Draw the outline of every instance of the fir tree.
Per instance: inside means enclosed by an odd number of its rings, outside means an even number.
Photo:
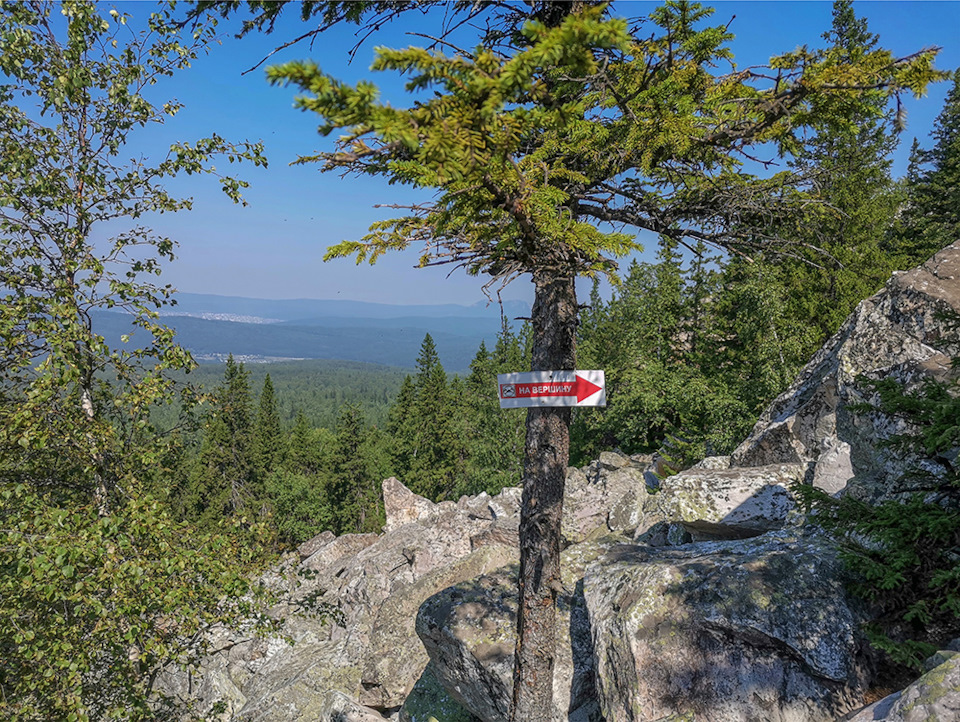
[[[887,96],[877,90],[858,99],[847,116],[830,118],[814,125],[815,133],[790,165],[810,183],[817,203],[811,205],[811,214],[799,225],[778,230],[781,235],[796,239],[798,250],[793,256],[775,260],[784,267],[777,277],[789,287],[783,296],[791,318],[812,322],[820,330],[809,352],[835,332],[859,301],[877,291],[896,267],[894,258],[883,246],[884,235],[893,220],[898,199],[890,174],[890,155],[898,142],[892,128],[896,120],[886,108]],[[822,36],[830,44],[833,62],[838,68],[857,63],[876,49],[878,36],[869,32],[866,19],[856,17],[852,0],[835,0],[831,29]],[[811,253],[802,249],[818,249]]]
[[[332,527],[336,534],[353,533],[379,530],[382,505],[380,501],[379,480],[372,477],[367,455],[368,431],[365,427],[363,416],[358,406],[348,404],[341,408],[336,427],[332,455],[333,466],[327,488],[327,501],[332,519]]]
[[[454,435],[452,406],[446,373],[441,364],[432,338],[428,333],[424,338],[417,361],[417,372],[412,382],[412,399],[398,445],[402,453],[408,454],[407,478],[404,482],[414,491],[434,501],[439,501],[451,493],[456,482],[460,441]]]

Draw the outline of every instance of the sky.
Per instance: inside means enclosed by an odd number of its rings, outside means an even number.
[[[297,156],[330,149],[334,140],[317,135],[318,117],[293,108],[295,90],[267,84],[263,66],[244,74],[280,44],[296,37],[307,29],[293,6],[270,35],[252,33],[241,40],[233,37],[240,20],[221,22],[222,44],[194,62],[193,67],[157,87],[158,99],[177,98],[185,107],[164,125],[135,135],[132,149],[149,157],[162,155],[174,141],[190,141],[216,133],[232,141],[263,141],[269,162],[267,169],[229,167],[252,185],[244,193],[248,207],[234,206],[222,195],[215,180],[192,177],[173,181],[171,189],[194,197],[193,211],[154,217],[148,222],[158,232],[179,241],[178,259],[164,269],[163,279],[184,292],[278,299],[303,298],[356,300],[398,304],[455,303],[469,305],[486,302],[481,279],[443,268],[416,269],[420,249],[384,256],[374,267],[356,266],[351,259],[322,262],[325,247],[343,240],[361,238],[372,221],[390,216],[372,206],[412,199],[411,190],[389,185],[382,179],[321,174],[316,165],[289,165]],[[766,63],[771,56],[805,45],[821,47],[821,34],[830,27],[832,4],[827,1],[759,0],[715,3],[714,21],[728,25],[737,38],[731,45],[738,67]],[[858,1],[853,4],[858,15],[867,17],[870,31],[880,36],[880,44],[900,57],[934,45],[942,47],[936,66],[950,71],[960,66],[960,0],[929,2],[921,0]],[[367,39],[351,64],[348,51],[357,43],[356,29],[347,25],[273,55],[267,64],[296,59],[314,59],[323,70],[349,82],[370,78],[382,86],[384,97],[399,106],[405,100],[398,80],[368,71],[375,46],[423,45],[426,41],[410,33],[431,31],[435,18],[412,15]],[[907,127],[894,160],[894,175],[904,174],[913,137],[929,148],[928,135],[944,101],[949,83],[938,83],[924,99],[906,98]],[[614,12],[630,18],[648,14],[657,3],[636,0],[614,4]],[[503,291],[502,298],[532,301],[532,285],[523,277]],[[151,2],[115,3],[116,7],[138,18],[152,9]],[[640,260],[652,260],[656,240],[651,238]]]

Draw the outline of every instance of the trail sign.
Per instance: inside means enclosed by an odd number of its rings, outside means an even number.
[[[503,374],[498,374],[498,391],[501,408],[510,408],[544,406],[606,406],[604,371],[600,370],[588,371],[549,371]]]

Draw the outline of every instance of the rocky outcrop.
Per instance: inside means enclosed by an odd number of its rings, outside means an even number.
[[[901,473],[915,464],[939,474],[943,464],[883,447],[880,442],[903,430],[898,422],[872,413],[853,413],[848,406],[873,399],[871,388],[860,379],[893,378],[910,386],[948,372],[948,357],[960,351],[941,331],[937,310],[960,309],[960,244],[954,244],[917,270],[895,276],[882,292],[862,304],[789,389],[766,410],[748,438],[728,457],[712,457],[675,476],[654,459],[606,452],[586,467],[568,470],[563,520],[563,589],[558,592],[560,623],[552,716],[558,722],[716,721],[819,722],[834,720],[863,705],[871,664],[857,630],[864,613],[847,595],[842,568],[829,545],[806,525],[793,497],[800,483],[872,500],[897,496]],[[504,721],[511,692],[516,620],[516,572],[520,488],[433,504],[392,479],[384,481],[386,523],[383,534],[321,535],[306,543],[263,579],[285,598],[272,612],[293,644],[216,629],[200,675],[167,678],[168,692],[200,699],[200,713],[221,701],[222,719],[255,722],[375,722],[381,718],[409,722]],[[902,721],[959,718],[960,663],[945,652],[936,667],[909,689],[858,712],[850,719]]]
[[[426,722],[431,715],[444,722],[471,718],[452,695],[441,693],[436,671],[426,672],[428,655],[414,628],[418,610],[424,601],[452,585],[480,578],[517,561],[517,537],[520,488],[509,488],[492,497],[486,494],[435,504],[415,494],[393,477],[383,482],[386,517],[384,533],[335,536],[327,532],[301,545],[281,566],[264,576],[264,581],[284,598],[270,613],[283,621],[282,634],[294,644],[278,638],[263,640],[221,630],[211,646],[218,651],[205,660],[198,676],[173,675],[165,681],[165,690],[177,698],[198,700],[199,711],[209,710],[217,701],[223,709],[222,719],[267,722],[354,720],[364,722],[399,713],[403,719]],[[563,523],[574,540],[609,532],[611,523],[632,523],[632,510],[646,493],[643,462],[612,452],[605,454],[603,464],[570,471],[572,499]],[[619,516],[608,513],[616,505],[628,510]],[[446,710],[442,719],[434,708]]]
[[[664,518],[681,523],[691,535],[693,540],[728,538],[747,538],[781,528],[787,523],[789,513],[795,509],[795,504],[791,487],[803,481],[805,469],[801,464],[776,464],[762,467],[723,469],[695,468],[670,477],[664,481],[657,499],[657,508]]]
[[[609,722],[672,719],[688,715],[731,722],[763,719],[768,722],[830,720],[855,706],[866,683],[856,631],[861,617],[857,607],[847,599],[842,570],[828,546],[815,538],[779,532],[743,541],[694,543],[671,549],[624,545],[612,551],[588,568],[583,582],[597,668],[597,689],[603,714]]]
[[[431,598],[420,608],[416,628],[429,654],[438,679],[464,707],[485,722],[507,721],[513,683],[512,676],[517,614],[517,567],[513,565],[474,581],[451,587]],[[554,719],[586,722],[600,717],[595,687],[591,636],[583,594],[582,578],[586,565],[623,540],[609,535],[601,539],[571,546],[563,553],[561,565],[565,592],[558,599],[558,641],[554,685]]]
[[[884,447],[883,442],[906,429],[902,422],[872,414],[852,413],[854,405],[877,400],[863,379],[893,379],[909,388],[917,387],[925,378],[942,377],[949,372],[950,357],[960,352],[957,342],[944,332],[944,324],[937,314],[947,311],[960,312],[960,241],[938,253],[925,264],[908,272],[895,274],[882,291],[861,303],[833,338],[813,358],[792,386],[766,409],[750,435],[732,454],[732,465],[749,467],[783,463],[809,465],[813,482],[831,493],[846,490],[872,502],[897,495],[905,472],[918,466],[937,477],[945,472],[942,463]]]

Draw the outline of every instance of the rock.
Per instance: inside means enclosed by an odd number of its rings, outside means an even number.
[[[894,276],[878,294],[860,303],[835,336],[810,361],[795,382],[764,411],[750,435],[732,454],[733,466],[759,466],[780,463],[797,463],[813,465],[813,478],[827,490],[837,489],[849,473],[849,492],[872,502],[900,494],[905,471],[918,466],[934,476],[943,476],[944,464],[883,446],[883,441],[906,430],[904,422],[873,414],[855,414],[849,410],[853,405],[876,400],[872,390],[857,378],[892,379],[913,389],[929,378],[942,378],[949,372],[950,356],[960,353],[957,343],[951,340],[937,314],[944,311],[960,311],[960,241],[944,249],[919,268]]]
[[[435,505],[410,492],[394,479],[384,484],[391,501],[390,531],[383,534],[351,534],[320,544],[324,537],[317,538],[316,550],[301,563],[292,562],[267,572],[262,580],[284,598],[270,613],[284,621],[282,633],[293,642],[292,646],[280,638],[262,640],[224,632],[213,646],[219,651],[204,661],[201,677],[190,680],[174,675],[166,686],[178,694],[189,688],[198,692],[201,714],[218,701],[227,701],[230,719],[269,722],[320,719],[332,692],[379,712],[397,711],[421,675],[428,658],[413,628],[417,609],[425,599],[451,584],[474,578],[516,559],[516,549],[490,543],[475,551],[470,540],[496,525],[510,524],[511,518],[492,509],[508,510],[515,495],[509,491],[494,498],[478,497],[460,504]],[[327,616],[310,614],[317,606]]]
[[[322,704],[318,708],[316,715],[305,718],[304,722],[315,719],[319,722],[383,722],[384,718],[373,710],[358,704],[342,693],[335,691],[331,691],[324,696]]]
[[[960,720],[960,654],[952,651],[946,660],[926,673],[915,682],[902,691],[889,696],[859,711],[855,714],[844,718],[850,722],[941,722]]]
[[[645,474],[648,467],[634,461],[629,457],[613,452],[603,452],[600,461],[593,462],[582,469],[567,468],[562,525],[562,534],[568,541],[578,542],[586,539],[600,529],[605,533],[609,531],[633,531],[644,521],[644,510],[649,492]]]
[[[457,701],[437,680],[432,665],[428,664],[420,678],[406,699],[400,711],[399,722],[447,722],[476,722],[476,718]]]
[[[305,560],[317,552],[321,548],[332,542],[336,537],[332,531],[327,530],[321,533],[309,540],[303,543],[297,547],[297,552],[301,561]]]
[[[731,465],[731,456],[713,456],[704,458],[690,468],[694,470],[722,470],[729,469]]]
[[[625,467],[631,463],[631,458],[617,451],[602,451],[595,463],[605,470],[612,471]]]
[[[510,565],[476,580],[451,587],[432,597],[421,606],[416,623],[417,632],[429,654],[434,672],[447,691],[473,714],[485,722],[506,721],[511,694],[517,606],[517,568]],[[620,540],[609,536],[605,540],[577,544],[567,549],[562,556],[563,585],[570,591],[558,599],[558,640],[554,682],[554,720],[589,720],[598,718],[589,630],[580,579],[587,564]]]
[[[718,470],[694,468],[664,479],[657,500],[660,511],[667,520],[682,523],[695,539],[745,538],[783,527],[789,513],[795,506],[790,486],[803,481],[804,467],[798,464],[779,464],[760,467]]]
[[[370,643],[366,656],[366,664],[361,678],[359,703],[382,709],[400,707],[422,674],[428,660],[427,651],[416,641],[415,620],[419,608],[426,599],[453,584],[479,577],[507,564],[517,562],[517,549],[496,545],[487,546],[451,564],[444,565],[387,598],[378,611],[370,637]]]
[[[798,537],[782,531],[743,541],[693,543],[679,548],[617,547],[588,567],[583,582],[592,635],[600,707],[607,722],[688,719],[781,722],[809,722],[832,719],[857,705],[865,682],[856,633],[861,618],[856,606],[847,601],[841,567],[829,547],[814,538]]]
[[[321,546],[303,561],[303,568],[316,571],[327,568],[341,560],[353,557],[365,548],[377,542],[380,537],[375,534],[347,534],[336,538],[332,541]]]
[[[430,501],[412,492],[398,480],[394,476],[384,480],[382,485],[386,520],[385,531],[390,531],[405,524],[425,519],[432,515],[436,509],[436,505]]]

